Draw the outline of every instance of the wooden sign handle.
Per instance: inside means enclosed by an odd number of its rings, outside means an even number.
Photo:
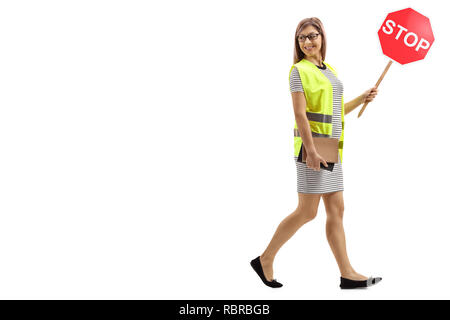
[[[392,63],[392,61],[391,59],[385,68],[382,74],[378,80],[375,86],[377,89],[378,87],[378,86],[381,82],[388,70]],[[369,102],[366,102],[361,109],[358,115],[358,119],[361,116]]]

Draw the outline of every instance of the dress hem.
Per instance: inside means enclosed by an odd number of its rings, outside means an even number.
[[[340,191],[344,191],[344,189],[342,189],[338,190],[325,192],[298,192],[297,190],[297,193],[306,194],[323,194],[336,192]]]

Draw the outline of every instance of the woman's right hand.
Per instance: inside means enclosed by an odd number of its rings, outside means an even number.
[[[327,162],[321,157],[319,153],[315,152],[311,153],[307,153],[306,159],[306,163],[307,167],[312,169],[316,171],[320,171],[320,163],[323,163],[325,167],[328,167]]]

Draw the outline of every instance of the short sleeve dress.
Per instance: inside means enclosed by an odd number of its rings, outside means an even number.
[[[297,162],[297,158],[294,154],[294,159],[296,164],[297,174],[297,193],[308,193],[319,194],[339,191],[343,191],[343,173],[342,164],[339,156],[338,164],[336,162],[332,171],[321,169],[317,171],[307,167],[306,163],[301,162]],[[322,67],[315,65],[329,80],[333,88],[333,107],[332,126],[333,124],[332,138],[340,138],[342,128],[341,115],[342,109],[341,102],[343,91],[343,84],[325,64]],[[303,92],[302,82],[297,68],[293,67],[291,72],[290,81],[290,91],[293,92],[299,91]]]

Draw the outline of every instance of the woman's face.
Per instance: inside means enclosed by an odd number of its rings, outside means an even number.
[[[299,36],[297,40],[302,51],[306,56],[320,56],[320,51],[321,47],[322,39],[321,35],[319,34],[316,39],[311,40],[307,37],[305,36],[310,35],[312,35],[320,33],[312,26],[307,26],[301,31]],[[301,41],[304,40],[303,42]]]

